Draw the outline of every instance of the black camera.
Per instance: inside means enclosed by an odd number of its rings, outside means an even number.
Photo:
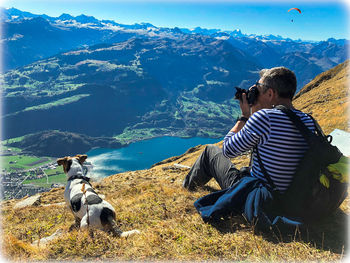
[[[247,100],[249,105],[253,105],[256,101],[259,95],[259,91],[257,85],[256,87],[255,85],[248,89],[249,90],[238,88],[240,87],[234,87],[236,88],[235,99],[242,100],[242,94],[245,93],[246,95]]]

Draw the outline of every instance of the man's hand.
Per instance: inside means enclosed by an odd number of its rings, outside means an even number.
[[[244,92],[242,95],[242,100],[240,100],[240,106],[242,114],[241,116],[244,117],[249,118],[250,116],[250,105],[249,105],[247,100],[246,95]],[[237,121],[235,125],[231,130],[231,132],[237,133],[244,127],[245,123],[245,121]]]
[[[249,113],[251,112],[250,105],[249,105],[246,97],[246,93],[243,93],[242,96],[242,100],[240,100],[240,106],[243,118],[244,117],[249,118],[251,114]]]

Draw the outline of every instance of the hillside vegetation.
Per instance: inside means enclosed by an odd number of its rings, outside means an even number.
[[[5,145],[12,147],[17,147],[23,151],[33,154],[37,156],[49,156],[58,157],[71,155],[75,155],[83,152],[84,153],[95,147],[108,148],[119,148],[125,145],[120,143],[116,140],[112,138],[106,137],[91,137],[84,134],[79,134],[68,132],[64,132],[52,130],[48,130],[40,132],[32,134],[26,135],[20,140],[16,140],[12,139],[5,142]]]
[[[293,103],[296,108],[307,113],[311,113],[323,129],[326,134],[332,132],[335,128],[349,131],[349,122],[348,118],[349,110],[349,60],[319,75],[302,89],[295,97]]]
[[[332,262],[342,260],[347,253],[346,227],[349,213],[348,199],[342,204],[341,208],[331,217],[305,229],[291,233],[259,232],[245,222],[239,215],[217,225],[205,224],[193,206],[193,202],[198,198],[219,188],[213,181],[207,187],[192,193],[182,188],[182,182],[189,169],[174,167],[175,163],[191,166],[205,146],[198,146],[190,149],[182,155],[165,160],[146,170],[128,172],[114,175],[94,184],[95,189],[106,197],[116,209],[118,223],[123,230],[140,229],[142,234],[125,239],[113,237],[101,231],[67,231],[74,220],[70,211],[62,205],[64,188],[54,189],[42,195],[40,206],[17,209],[12,208],[19,200],[10,200],[2,203],[3,231],[3,254],[10,260],[130,260],[142,261],[147,260],[170,260],[203,261],[208,260],[255,261],[261,262],[268,261],[282,262],[287,261],[315,261]],[[349,130],[346,115],[348,106],[347,95],[348,62],[318,76],[302,90],[295,100],[296,107],[313,113],[327,133],[335,128]],[[63,231],[62,236],[45,244],[32,244],[35,240],[51,235],[59,229]],[[248,156],[241,156],[233,160],[239,167],[247,164]]]

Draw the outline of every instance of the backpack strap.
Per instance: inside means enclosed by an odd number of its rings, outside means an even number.
[[[257,157],[259,164],[261,170],[264,176],[268,182],[270,186],[273,189],[271,190],[275,190],[277,189],[274,183],[264,166],[261,159],[258,149],[257,145],[256,147],[254,147],[256,154],[257,152]]]
[[[316,120],[309,114],[307,114],[312,120],[314,124],[315,132],[314,134],[310,129],[309,130],[306,126],[301,120],[300,117],[295,114],[292,110],[288,109],[283,105],[279,105],[275,107],[275,108],[280,110],[286,114],[296,127],[306,140],[310,146],[310,138],[314,138],[318,136],[320,136],[326,140],[330,143],[331,143],[332,139],[331,135],[326,136],[322,130],[322,129]]]
[[[309,141],[309,138],[315,136],[310,129],[307,128],[305,124],[301,121],[300,117],[295,114],[292,110],[288,109],[283,105],[279,105],[275,107],[275,108],[282,111],[282,112],[286,114],[296,127],[307,141]],[[309,115],[307,116],[310,116],[314,123],[315,125],[316,130],[317,128],[316,123],[314,119]],[[318,127],[320,126],[317,123]]]
[[[327,137],[328,138],[329,136],[331,140],[333,138],[331,137],[333,136],[329,135],[326,136],[322,130],[322,129],[319,124],[316,120],[316,119],[313,118],[312,115],[308,114],[307,115],[313,120],[315,128],[315,132],[319,135],[323,137]]]

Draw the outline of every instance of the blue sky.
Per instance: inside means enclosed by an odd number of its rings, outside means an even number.
[[[343,1],[257,1],[218,0],[220,1],[198,0],[149,1],[135,0],[62,0],[3,0],[2,7],[14,7],[24,11],[28,11],[37,14],[45,14],[56,17],[63,13],[67,13],[76,16],[82,14],[90,15],[100,19],[110,19],[123,24],[131,24],[143,22],[148,22],[159,27],[180,27],[193,28],[197,26],[205,28],[216,28],[224,30],[240,29],[244,34],[273,34],[294,39],[313,40],[325,40],[331,37],[336,38],[349,38],[348,22],[349,10],[349,2]],[[296,11],[286,12],[293,7],[299,7],[302,11],[302,15]]]

